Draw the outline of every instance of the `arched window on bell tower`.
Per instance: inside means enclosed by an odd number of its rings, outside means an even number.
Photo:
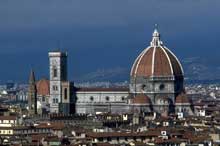
[[[56,78],[57,76],[57,68],[55,66],[53,69],[53,77]]]
[[[64,99],[67,100],[68,96],[67,89],[66,87],[64,90]]]

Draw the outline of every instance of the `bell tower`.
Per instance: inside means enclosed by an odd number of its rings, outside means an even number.
[[[50,105],[50,113],[58,113],[59,111],[59,104],[61,101],[62,95],[61,86],[63,81],[67,81],[67,54],[66,52],[54,51],[53,52],[49,52],[49,63],[50,81],[50,97],[49,101]]]
[[[35,78],[34,72],[35,71],[31,70],[29,81],[28,97],[28,101],[29,113],[30,115],[34,115],[37,114],[37,91],[36,87]]]

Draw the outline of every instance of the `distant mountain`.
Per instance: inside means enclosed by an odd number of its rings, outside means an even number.
[[[205,81],[209,81],[220,80],[220,67],[217,61],[212,60],[198,57],[193,57],[195,58],[189,58],[183,59],[182,63],[184,68],[185,74],[185,76],[186,80],[191,81],[200,81],[198,82]]]
[[[117,68],[103,69],[99,69],[95,71],[84,75],[80,77],[79,77],[77,81],[80,82],[94,82],[105,81],[116,82],[127,81],[129,78],[129,69],[120,67],[115,67]]]
[[[220,65],[213,60],[197,57],[194,57],[190,58],[186,58],[181,61],[182,65],[183,65],[186,82],[212,82],[219,82],[220,80]],[[77,82],[88,82],[86,81],[92,82],[105,81],[116,82],[129,81],[129,78],[130,68],[129,68],[115,67],[117,68],[103,69],[99,69],[93,72],[84,75],[78,78]]]

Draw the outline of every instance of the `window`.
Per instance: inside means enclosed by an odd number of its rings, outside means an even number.
[[[94,97],[92,95],[90,98],[90,101],[93,101],[94,99]]]
[[[54,85],[53,88],[54,91],[58,91],[58,86]]]
[[[106,97],[106,101],[109,101],[109,97],[107,95]]]
[[[107,137],[107,141],[111,141],[111,137]]]
[[[67,100],[67,95],[68,97],[67,92],[67,88],[65,88],[64,91],[64,99]]]
[[[53,77],[57,77],[57,68],[53,68]]]
[[[56,103],[58,103],[58,99],[56,97]]]
[[[164,90],[165,86],[164,84],[160,84],[159,88],[160,90]]]
[[[122,98],[121,96],[121,100],[124,101],[125,99],[124,95]]]
[[[145,89],[146,85],[142,85],[141,88],[143,91]]]
[[[53,103],[57,102],[56,101],[54,97],[53,99]]]
[[[45,97],[43,95],[42,100],[44,103],[45,101]]]

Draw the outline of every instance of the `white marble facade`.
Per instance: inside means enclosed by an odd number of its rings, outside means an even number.
[[[50,97],[49,101],[50,105],[50,112],[53,113],[58,113],[59,111],[59,104],[61,101],[61,85],[63,80],[64,82],[67,78],[67,53],[59,52],[60,51],[56,51],[52,52],[49,52],[49,61],[50,79]]]
[[[128,101],[129,91],[127,90],[116,91],[112,90],[106,91],[102,91],[102,89],[99,90],[99,91],[96,89],[92,89],[89,91],[77,91],[76,94],[77,99],[76,100],[76,113],[85,114],[91,113],[108,112],[115,113],[122,112],[126,112],[128,109],[127,104],[128,106]]]

